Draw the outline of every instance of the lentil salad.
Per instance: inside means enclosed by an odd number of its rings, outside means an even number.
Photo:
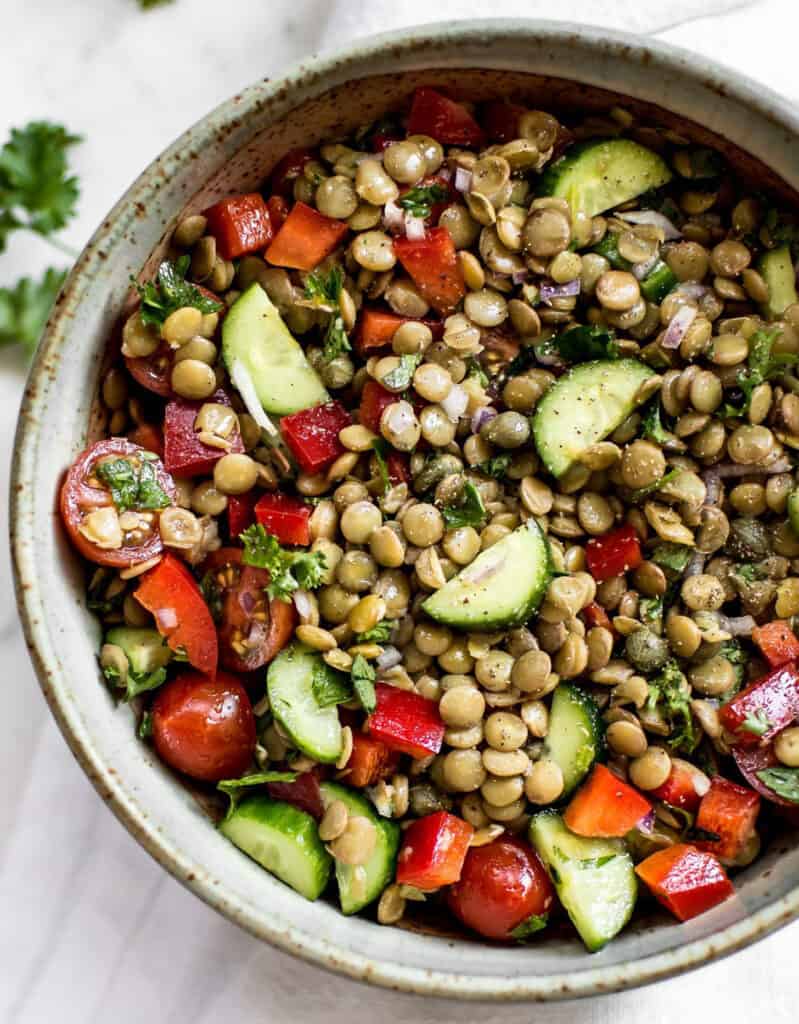
[[[714,905],[733,891],[726,872],[754,859],[769,812],[797,802],[796,643],[790,621],[799,608],[792,509],[797,304],[791,216],[739,188],[718,155],[665,132],[658,143],[623,110],[567,128],[551,114],[503,103],[475,109],[423,88],[403,113],[342,142],[286,155],[261,193],[232,197],[177,225],[173,250],[123,329],[122,357],[102,382],[111,436],[75,461],[61,495],[66,526],[82,554],[97,565],[88,594],[107,626],[100,665],[116,692],[144,703],[141,732],[171,768],[218,786],[231,798],[222,833],[309,899],[335,885],[345,914],[376,904],[378,922],[400,921],[408,900],[433,900],[486,938],[527,940],[560,902],[590,950],[600,948],[627,922],[636,902],[636,877],[681,920]]]

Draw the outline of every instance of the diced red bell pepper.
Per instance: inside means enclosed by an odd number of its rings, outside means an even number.
[[[262,250],[272,241],[274,233],[268,209],[263,197],[257,192],[231,197],[222,200],[206,210],[205,215],[208,221],[208,232],[215,237],[218,254],[226,260],[236,259],[246,254]]]
[[[285,440],[301,469],[307,473],[314,474],[329,466],[337,457],[344,453],[345,449],[339,440],[338,435],[341,429],[351,424],[351,416],[338,401],[331,402],[281,417],[280,428]]]
[[[582,609],[582,614],[589,628],[601,627],[611,632],[615,632],[610,618],[603,606],[594,601]]]
[[[481,127],[464,106],[430,87],[420,87],[415,91],[407,124],[408,135],[425,134],[446,145],[480,146],[484,137]]]
[[[254,491],[241,495],[228,495],[227,511],[228,519],[228,529],[231,540],[236,540],[242,532],[255,522],[255,508],[257,497]]]
[[[404,323],[417,320],[417,318],[402,316],[385,310],[368,308],[363,310],[359,319],[355,340],[356,350],[361,354],[390,345],[397,329]],[[443,336],[444,325],[442,321],[424,317],[421,322],[430,328],[434,341]]]
[[[392,451],[387,454],[386,461],[389,480],[395,486],[402,483],[410,483],[411,476],[408,457],[403,453]]]
[[[519,121],[526,108],[519,104],[501,100],[495,100],[489,102],[483,107],[481,121],[490,140],[494,142],[507,143],[519,138]]]
[[[414,282],[420,293],[440,315],[446,316],[454,312],[465,295],[466,289],[453,240],[446,228],[436,227],[429,230],[423,239],[416,241],[406,237],[393,239],[395,255]]]
[[[569,829],[578,835],[594,838],[622,837],[637,825],[652,809],[652,804],[635,789],[621,780],[604,765],[596,764],[587,780],[575,794],[564,813],[564,820]]]
[[[310,541],[310,523],[311,509],[302,500],[280,493],[269,493],[263,495],[254,506],[255,518],[268,532],[276,537],[280,543],[292,545],[308,545]]]
[[[677,844],[652,854],[636,866],[635,872],[645,883],[658,901],[669,910],[681,921],[686,921],[712,908],[734,894],[734,888],[717,858],[710,853],[699,850],[687,844]]]
[[[423,890],[431,890],[458,882],[474,829],[468,822],[444,811],[439,811],[416,820],[404,832],[398,857],[396,879],[399,884],[411,885]]]
[[[361,788],[372,785],[396,771],[399,763],[399,754],[395,751],[391,751],[382,741],[364,733],[353,731],[353,749],[345,769],[347,782],[356,787]]]
[[[267,783],[267,792],[273,799],[285,801],[312,815],[315,819],[319,820],[323,817],[324,811],[319,781],[315,771],[300,773],[293,782]]]
[[[190,664],[198,670],[211,676],[216,676],[218,657],[218,639],[215,624],[198,585],[188,568],[174,555],[166,553],[155,567],[143,575],[134,595],[137,601],[154,615],[157,629],[172,650],[183,649]]]
[[[766,799],[775,804],[799,810],[794,802],[784,798],[768,787],[764,781],[760,779],[758,773],[767,769],[780,765],[773,748],[773,742],[766,745],[748,748],[737,746],[733,747],[732,752],[736,765],[748,784]]]
[[[281,196],[273,195],[267,201],[267,206],[273,230],[275,234],[280,230],[288,215],[290,209],[287,200]]]
[[[649,795],[670,805],[694,813],[698,808],[701,800],[711,787],[706,775],[691,763],[677,758],[673,758],[671,770],[666,782],[656,789],[649,791]]]
[[[127,434],[130,441],[156,454],[162,459],[164,455],[164,446],[163,435],[160,429],[155,425],[148,423],[142,423],[137,426]]]
[[[440,751],[445,731],[445,727],[438,710],[438,704],[415,693],[379,682],[376,686],[376,708],[367,721],[370,735],[386,744],[390,749],[405,753],[415,758],[422,758]]]
[[[206,445],[200,441],[195,426],[197,415],[205,402],[175,398],[167,403],[164,416],[164,465],[172,475],[187,477],[211,474],[216,462],[226,454],[226,450]],[[237,428],[229,439],[232,452],[241,453],[245,450]],[[220,389],[209,398],[208,402],[230,406],[230,401],[225,392]]]
[[[292,199],[294,183],[301,173],[306,163],[315,159],[315,151],[309,148],[295,148],[288,151],[278,162],[273,169],[270,178],[270,192],[285,199]]]
[[[751,747],[770,740],[799,717],[799,673],[795,665],[785,665],[775,669],[765,677],[752,683],[719,709],[719,717],[723,727],[735,735],[735,744]]]
[[[399,400],[399,396],[387,390],[375,380],[369,379],[364,383],[359,409],[359,420],[360,424],[379,434],[380,430],[380,420],[385,408]]]
[[[799,660],[799,641],[786,621],[776,620],[752,630],[752,638],[771,667],[778,667],[789,662]]]
[[[596,581],[600,582],[622,574],[631,569],[637,568],[643,560],[639,538],[632,526],[626,525],[600,537],[592,538],[586,546],[586,560],[589,571]]]
[[[296,202],[265,254],[265,258],[271,265],[308,271],[312,270],[337,248],[349,230],[347,223],[326,216],[302,202]]]
[[[718,840],[703,840],[696,843],[697,847],[713,853],[722,860],[734,861],[753,833],[760,807],[760,796],[750,789],[716,775],[711,781],[710,789],[701,800],[695,823],[696,828],[718,835]]]

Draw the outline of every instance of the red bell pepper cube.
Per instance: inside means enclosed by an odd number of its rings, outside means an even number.
[[[483,106],[481,120],[488,138],[494,142],[507,143],[519,138],[519,124],[521,116],[526,112],[526,108],[519,104],[501,100],[493,100]]]
[[[365,382],[362,392],[359,410],[359,422],[378,435],[380,431],[380,420],[386,407],[400,400],[399,396],[387,390],[376,381],[369,379]]]
[[[466,289],[453,240],[446,228],[438,227],[429,230],[423,239],[416,241],[406,237],[393,239],[394,250],[397,258],[411,277],[420,293],[439,314],[446,316],[454,312],[465,295]]]
[[[269,493],[263,495],[255,505],[255,519],[271,534],[276,537],[281,544],[298,545],[308,545],[310,541],[310,531],[309,522],[312,509],[301,500],[282,493]]]
[[[789,662],[799,660],[799,641],[786,621],[776,620],[752,630],[752,639],[759,648],[771,667],[778,667]]]
[[[681,808],[691,813],[696,812],[702,799],[709,790],[710,783],[706,775],[691,763],[674,757],[669,776],[664,784],[653,790],[649,791],[649,795],[674,807]]]
[[[208,221],[208,232],[215,237],[218,252],[223,259],[230,260],[264,249],[272,240],[274,233],[268,209],[263,197],[257,192],[231,197],[222,200],[206,210],[205,215]]]
[[[265,254],[265,258],[271,265],[308,271],[312,270],[337,248],[349,230],[348,224],[326,216],[302,202],[296,202]]]
[[[418,321],[418,318],[402,316],[385,310],[367,308],[363,310],[360,316],[355,337],[355,348],[361,354],[389,346],[397,329],[404,323],[412,321]],[[444,326],[443,321],[430,318],[420,319],[431,331],[434,340],[438,340],[443,336]]]
[[[267,208],[274,233],[278,232],[284,223],[289,213],[290,208],[286,199],[281,196],[273,195],[267,201]]]
[[[478,146],[482,144],[484,136],[480,125],[462,104],[452,100],[435,89],[428,87],[420,87],[415,91],[407,124],[408,135],[427,134],[441,143],[449,145]]]
[[[321,794],[319,779],[314,771],[300,773],[293,782],[275,782],[267,784],[267,791],[273,799],[285,801],[310,814],[317,820],[322,820],[324,809]]]
[[[127,434],[130,441],[156,454],[163,460],[164,452],[164,446],[163,435],[159,427],[145,422],[137,426]]]
[[[586,546],[586,559],[589,571],[596,581],[600,582],[622,574],[631,569],[637,568],[643,560],[639,538],[632,526],[625,525],[603,536],[591,539]]]
[[[695,844],[699,848],[711,852],[721,859],[731,861],[735,859],[753,833],[760,807],[760,796],[750,788],[739,785],[716,775],[711,781],[710,789],[701,800],[695,823],[696,828],[719,835],[719,840],[703,840]]]
[[[281,198],[292,199],[294,183],[301,174],[306,163],[316,158],[314,150],[307,148],[295,148],[288,151],[278,162],[272,170],[269,181],[270,191]]]
[[[411,885],[423,890],[431,890],[457,882],[460,878],[464,862],[474,830],[466,821],[444,811],[439,811],[416,820],[404,831],[397,863],[397,883]]]
[[[635,789],[621,780],[604,765],[596,764],[588,779],[579,789],[564,812],[564,820],[569,829],[578,835],[594,838],[622,837],[637,825],[652,809],[652,804]]]
[[[280,428],[286,443],[303,471],[310,474],[318,473],[346,451],[339,440],[338,435],[341,429],[351,424],[351,417],[338,401],[331,402],[281,417]]]
[[[172,650],[183,649],[190,664],[198,670],[211,676],[216,676],[218,657],[218,642],[217,631],[209,609],[195,579],[185,564],[168,552],[155,567],[143,575],[134,595],[137,601],[154,615],[157,629]]]
[[[399,753],[392,751],[380,740],[372,736],[353,730],[353,749],[345,769],[347,783],[360,788],[372,785],[396,771],[399,763]]]
[[[734,888],[717,858],[710,853],[699,850],[687,844],[677,844],[652,854],[636,866],[635,872],[645,883],[658,901],[669,910],[681,921],[686,921],[712,908],[734,894]]]
[[[593,600],[589,605],[582,609],[582,614],[589,628],[601,627],[611,632],[615,632],[612,622],[604,607]]]
[[[232,540],[236,540],[242,532],[255,522],[255,506],[257,498],[256,494],[252,491],[242,495],[232,495],[228,496],[227,510],[229,535]]]
[[[200,441],[195,426],[197,415],[205,402],[174,398],[167,403],[164,418],[164,464],[169,473],[178,476],[188,477],[212,474],[215,463],[226,454],[226,450],[206,445]],[[229,439],[232,452],[241,453],[245,450],[237,428]],[[220,389],[207,402],[230,406],[230,401],[226,393]]]
[[[390,749],[408,754],[414,758],[422,758],[440,751],[445,731],[445,727],[438,710],[438,704],[417,694],[379,682],[376,686],[376,709],[368,718],[369,734],[385,743]]]
[[[799,716],[799,673],[795,665],[788,664],[775,669],[765,677],[752,683],[719,709],[719,715],[722,725],[735,736],[736,744],[752,747],[770,740]]]

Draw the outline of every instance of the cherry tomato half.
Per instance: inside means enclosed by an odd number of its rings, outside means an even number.
[[[217,624],[220,643],[220,662],[223,667],[235,672],[248,672],[256,670],[271,661],[288,642],[295,626],[296,614],[293,603],[268,599],[264,589],[269,582],[269,573],[265,570],[242,564],[242,550],[237,548],[222,548],[209,556],[205,563],[204,590],[209,599]]]
[[[126,367],[135,380],[144,388],[163,397],[168,397],[171,393],[171,386],[170,382],[172,366],[172,351],[167,343],[163,342],[150,356],[142,357],[125,357]]]
[[[86,518],[93,510],[113,505],[111,491],[100,485],[94,474],[94,468],[99,461],[114,457],[139,461],[143,455],[153,468],[158,484],[174,504],[176,496],[174,481],[157,458],[143,448],[123,438],[112,438],[97,442],[82,452],[69,469],[60,493],[60,509],[62,518],[72,543],[85,558],[97,564],[118,567],[126,567],[146,561],[162,552],[162,544],[158,528],[158,510],[151,511],[153,519],[144,537],[135,541],[130,538],[136,534],[125,534],[120,548],[102,548],[82,532]]]
[[[172,768],[194,778],[209,781],[240,777],[250,765],[256,743],[255,720],[250,699],[240,682],[229,673],[218,672],[215,679],[193,672],[186,672],[160,688],[152,704],[152,737],[157,754]]]
[[[509,939],[511,931],[532,916],[546,914],[551,908],[554,898],[552,883],[536,854],[526,843],[514,837],[502,837],[486,845],[469,849],[459,881],[451,886],[447,894],[448,906],[463,923],[483,936],[494,939]]]

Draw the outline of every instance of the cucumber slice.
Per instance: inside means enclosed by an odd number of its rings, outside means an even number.
[[[364,866],[365,878],[357,878],[354,867],[335,861],[335,869],[342,912],[347,916],[356,913],[379,897],[383,890],[394,878],[400,835],[399,825],[378,815],[369,801],[350,788],[331,782],[323,782],[320,788],[325,808],[336,799],[343,802],[351,816],[362,816],[371,821],[377,831],[377,840],[374,853]]]
[[[482,553],[443,586],[423,602],[422,609],[436,621],[463,629],[486,630],[517,625],[526,621],[537,608],[543,598],[551,578],[551,562],[548,542],[535,521],[531,519]]]
[[[562,683],[554,690],[550,712],[549,727],[544,750],[545,756],[556,762],[561,769],[564,781],[563,797],[567,797],[586,776],[603,747],[603,729],[598,707],[590,696],[572,684]]]
[[[765,253],[758,262],[758,268],[769,289],[769,299],[763,306],[763,313],[769,319],[778,319],[787,307],[798,302],[794,268],[789,245],[784,245]]]
[[[637,896],[637,883],[632,860],[621,840],[582,838],[570,832],[559,815],[553,811],[542,811],[534,817],[530,826],[530,840],[550,873],[560,900],[589,951],[593,952],[600,949],[621,930],[631,917]]]
[[[636,397],[641,384],[652,375],[652,370],[635,359],[591,361],[577,366],[557,381],[546,393],[537,406],[533,419],[533,432],[538,453],[552,474],[559,478],[571,467],[585,449],[607,437],[632,413],[638,403]]]
[[[221,832],[240,849],[267,870],[307,899],[316,900],[326,888],[332,870],[332,859],[318,835],[318,825],[311,815],[285,802],[258,795],[243,801],[219,826]]]
[[[308,362],[301,347],[291,334],[266,293],[257,283],[253,283],[233,304],[224,318],[222,328],[222,353],[225,364],[231,376],[235,377],[235,365],[240,362],[249,374],[257,396],[265,411],[279,415],[291,413],[329,401],[329,396],[321,381]]]
[[[314,679],[329,670],[318,654],[299,644],[293,644],[282,651],[269,666],[267,674],[267,691],[273,716],[299,750],[321,763],[335,763],[341,755],[343,748],[343,736],[336,705],[320,708],[314,697],[313,689]]]
[[[154,628],[118,627],[108,631],[104,642],[120,647],[126,653],[131,670],[137,675],[147,675],[168,664],[173,655],[165,640]]]
[[[658,304],[677,286],[678,280],[668,265],[663,261],[658,261],[648,275],[641,281],[640,286],[641,293],[647,301]]]
[[[661,157],[651,150],[629,139],[592,140],[573,146],[544,172],[539,183],[539,195],[566,198],[573,214],[579,211],[591,217],[624,203],[651,189],[659,188],[671,180],[672,173]]]

